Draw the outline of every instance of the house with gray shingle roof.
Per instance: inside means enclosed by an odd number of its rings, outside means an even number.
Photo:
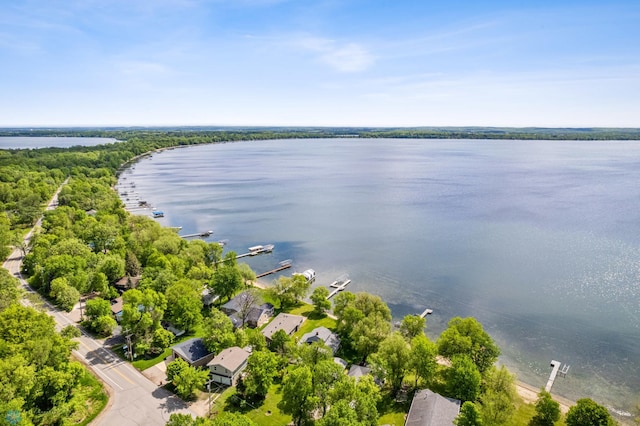
[[[202,366],[207,364],[215,355],[207,350],[204,344],[203,339],[199,338],[192,338],[171,347],[175,359],[176,358],[181,358],[187,362],[190,366]]]
[[[454,419],[459,415],[461,401],[454,399],[444,397],[426,388],[415,393],[410,409],[405,422],[405,426],[449,426],[454,425]]]
[[[279,313],[262,331],[263,336],[264,335],[268,342],[270,342],[272,336],[279,330],[284,330],[289,336],[298,330],[300,326],[306,319],[304,316],[295,315],[283,313]]]
[[[300,341],[302,343],[311,344],[315,342],[320,341],[328,347],[332,349],[332,354],[335,354],[339,348],[340,344],[340,340],[338,336],[326,327],[318,327],[310,332],[303,335]]]

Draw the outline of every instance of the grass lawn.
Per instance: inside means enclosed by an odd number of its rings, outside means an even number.
[[[261,406],[253,406],[247,405],[243,407],[237,406],[237,400],[234,400],[236,391],[235,388],[228,388],[216,402],[212,410],[215,414],[216,410],[220,414],[224,412],[235,412],[244,414],[260,426],[280,426],[289,424],[292,420],[290,416],[284,414],[277,408],[277,404],[281,401],[282,396],[279,384],[273,384]]]
[[[405,422],[405,417],[409,410],[411,403],[411,394],[409,394],[407,400],[403,402],[398,402],[387,393],[382,393],[382,399],[378,405],[379,416],[378,421],[378,425],[404,426]]]
[[[292,314],[305,316],[307,319],[296,333],[294,333],[294,337],[300,337],[318,327],[323,326],[329,329],[335,329],[336,323],[334,319],[324,315],[318,315],[313,312],[313,306],[308,304],[303,304],[289,311]]]
[[[528,426],[530,420],[535,414],[535,404],[525,404],[519,397],[516,403],[516,410],[513,416],[510,421],[510,424],[514,426]],[[560,420],[555,423],[555,426],[565,426],[564,415],[561,415]]]
[[[161,362],[166,358],[171,355],[172,351],[171,348],[167,348],[160,354],[154,357],[149,358],[143,357],[132,362],[133,366],[140,371],[142,371]],[[173,342],[172,346],[176,344],[195,337],[204,337],[204,332],[201,326],[194,329],[193,334],[187,335],[183,335],[178,338]],[[120,345],[113,349],[117,349],[117,353],[123,357],[124,360],[126,357],[121,349],[123,347]]]

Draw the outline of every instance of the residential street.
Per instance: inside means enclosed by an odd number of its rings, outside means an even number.
[[[150,381],[128,363],[122,360],[114,353],[99,341],[93,339],[82,330],[82,336],[76,339],[79,343],[79,349],[73,352],[76,357],[90,368],[110,389],[110,402],[103,412],[92,424],[108,426],[149,425],[164,425],[169,418],[171,413],[186,413],[193,414],[182,400]],[[2,266],[20,280],[22,286],[26,292],[34,292],[20,274],[23,258],[20,250],[16,248]],[[59,311],[50,304],[45,303],[45,311],[54,318],[60,329],[68,325],[77,325],[63,312]],[[57,192],[46,209],[50,210],[57,206]],[[24,240],[28,240],[32,234],[32,230]],[[28,301],[23,298],[23,304],[28,305]],[[41,226],[39,220],[34,228]]]

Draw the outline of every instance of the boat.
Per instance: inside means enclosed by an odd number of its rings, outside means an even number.
[[[259,245],[253,246],[248,248],[250,256],[251,255],[257,255],[259,254],[272,252],[275,246],[272,244],[268,244],[266,245]]]
[[[314,281],[316,277],[316,273],[315,270],[311,269],[307,269],[301,273],[295,273],[292,275],[297,276],[295,275],[303,276],[307,281],[308,282],[312,282]]]
[[[164,212],[162,211],[153,211],[152,214],[154,218],[159,218],[164,217]]]

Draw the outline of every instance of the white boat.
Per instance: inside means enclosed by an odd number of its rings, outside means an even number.
[[[314,281],[316,277],[316,273],[315,270],[311,269],[307,269],[301,273],[295,273],[292,275],[300,275],[304,277],[308,282],[310,282]]]

